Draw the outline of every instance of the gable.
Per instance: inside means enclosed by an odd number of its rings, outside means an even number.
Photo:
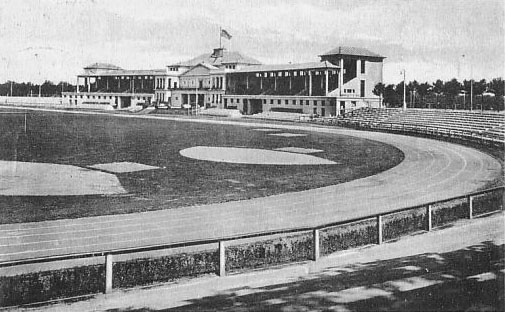
[[[182,75],[180,76],[204,76],[209,75],[210,71],[210,69],[205,66],[201,65],[203,64],[199,64],[195,66],[187,71]]]

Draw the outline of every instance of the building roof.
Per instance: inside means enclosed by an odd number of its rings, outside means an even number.
[[[294,64],[285,64],[263,65],[250,66],[232,71],[232,73],[260,72],[281,71],[297,70],[322,69],[338,69],[339,66],[334,65],[326,61],[321,62],[300,63]]]
[[[121,69],[117,70],[110,70],[90,73],[90,72],[83,74],[79,76],[143,76],[162,75],[166,73],[165,69],[140,70],[130,70]]]
[[[91,69],[110,70],[120,70],[123,69],[115,65],[107,63],[99,63],[97,62],[84,67],[84,69]]]
[[[257,60],[244,55],[238,52],[232,51],[227,51],[224,49],[215,49],[218,50],[222,50],[222,53],[208,53],[202,54],[192,59],[172,65],[173,66],[184,66],[191,67],[201,63],[203,63],[218,67],[225,64],[239,64],[258,65],[262,63]]]
[[[371,51],[367,49],[359,47],[339,46],[323,54],[319,55],[320,56],[342,55],[363,56],[368,57],[385,58],[385,57]]]

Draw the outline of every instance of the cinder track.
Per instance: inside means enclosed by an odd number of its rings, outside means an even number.
[[[360,217],[376,213],[453,197],[477,190],[501,176],[503,167],[499,161],[477,150],[441,141],[385,133],[289,125],[267,124],[268,128],[276,128],[323,132],[354,136],[383,142],[397,147],[405,153],[405,160],[397,166],[376,175],[333,186],[243,201],[150,212],[31,223],[0,225],[0,261],[4,261],[91,251],[97,251],[146,245],[178,242],[294,227],[308,226]],[[184,119],[145,115],[117,115],[118,118],[136,118],[159,119],[239,125],[258,128],[266,124],[234,121]],[[86,112],[67,112],[86,114],[103,114]]]

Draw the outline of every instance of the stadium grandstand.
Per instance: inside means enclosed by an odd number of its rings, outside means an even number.
[[[110,64],[96,63],[85,67],[83,72],[77,76],[77,92],[63,92],[64,101],[75,107],[85,106],[89,108],[94,106],[98,109],[129,109],[135,106],[147,106],[152,105],[178,108],[183,107],[212,107],[222,109],[236,109],[247,115],[269,112],[299,113],[322,116],[339,116],[346,112],[360,108],[379,108],[382,104],[379,97],[372,92],[375,85],[382,81],[383,61],[385,57],[363,48],[341,46],[319,55],[319,62],[266,65],[241,53],[218,48],[189,60],[169,65],[165,69],[147,70],[126,70]]]
[[[361,108],[335,118],[325,118],[313,120],[316,122],[345,126],[388,130],[429,134],[440,136],[461,137],[467,139],[476,139],[480,141],[486,141],[502,143],[505,141],[505,114],[502,112],[478,111],[449,110],[431,109],[412,109],[404,110],[397,108]]]

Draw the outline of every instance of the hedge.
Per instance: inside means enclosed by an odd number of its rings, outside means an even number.
[[[268,266],[270,265],[309,260],[311,256],[313,248],[312,239],[312,235],[307,233],[281,237],[268,240],[230,246],[226,248],[226,268],[227,272]]]
[[[375,219],[369,219],[367,220],[361,221],[350,224],[343,225],[321,230],[320,235],[320,242],[321,244],[320,249],[321,255],[326,255],[341,250],[377,243],[377,224]]]
[[[94,265],[48,271],[36,272],[13,276],[0,276],[0,306],[9,306],[50,300],[52,299],[65,298],[102,292],[104,290],[105,272],[105,265]]]
[[[404,235],[420,231],[426,229],[427,220],[426,207],[422,207],[420,208],[406,211],[389,215],[383,217],[383,240],[392,240]]]

